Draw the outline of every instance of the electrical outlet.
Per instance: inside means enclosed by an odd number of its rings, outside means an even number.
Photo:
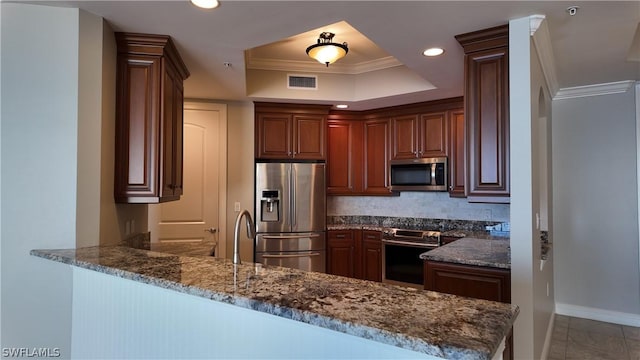
[[[123,235],[127,236],[131,234],[131,222],[130,220],[126,220],[125,223],[125,234]]]
[[[547,282],[546,285],[546,289],[547,297],[549,297],[550,293],[549,282]]]
[[[136,228],[135,219],[131,219],[130,222],[130,233],[132,234],[136,232]]]
[[[235,202],[234,205],[234,211],[236,212],[240,212],[241,206],[240,202]]]

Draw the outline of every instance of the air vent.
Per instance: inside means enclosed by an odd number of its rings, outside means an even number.
[[[313,75],[296,75],[288,74],[288,88],[292,89],[296,89],[317,90],[317,76]]]

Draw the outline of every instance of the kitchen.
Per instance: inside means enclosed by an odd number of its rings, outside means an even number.
[[[251,104],[247,105],[242,103],[230,102],[228,105],[229,119],[245,119],[242,121],[229,121],[229,131],[231,139],[239,139],[236,141],[242,141],[242,139],[251,138],[253,137],[253,131],[252,127],[253,121],[253,116],[251,108]],[[234,180],[228,183],[233,184],[233,188],[230,188],[229,194],[230,199],[238,199],[244,204],[251,204],[253,196],[244,189],[253,189],[253,167],[245,163],[245,165],[240,165],[236,168],[229,168],[229,178]],[[53,243],[50,241],[39,245],[35,243],[30,244],[28,240],[23,242],[25,248],[24,251],[29,251],[30,249],[48,247],[46,248],[59,247],[70,247],[69,245],[65,245],[61,237]],[[246,147],[239,148],[233,155],[238,159],[253,159],[253,149],[251,148],[251,144],[245,141]],[[91,233],[96,231],[97,226],[94,226],[87,230],[90,234],[83,236],[78,235],[78,246],[82,245],[81,243],[87,239],[96,238],[97,236]],[[75,208],[75,200],[72,206],[67,200],[60,202],[54,198],[44,196],[41,198],[50,198],[54,203],[65,204],[71,208]],[[16,207],[12,207],[12,211],[21,214],[20,210],[24,207],[18,205],[20,202],[8,202]],[[3,222],[3,229],[6,231],[10,231],[11,218],[6,218]],[[5,232],[2,237],[7,240],[7,236],[13,235],[23,239],[25,236],[17,232],[16,233],[12,232]],[[373,210],[376,208],[382,208],[382,206],[371,206],[372,212],[379,211],[378,213],[368,214],[371,215],[387,215],[380,212],[383,210]],[[69,145],[54,143],[51,145],[55,148],[60,146],[64,149],[68,148]],[[7,181],[3,181],[3,186],[17,185],[7,178]],[[120,209],[123,211],[130,211],[134,212],[139,211],[145,211],[134,207],[130,209]],[[11,199],[11,194],[8,194],[3,191],[4,200]],[[512,239],[514,235],[513,232],[517,230],[515,223],[512,220]],[[3,265],[12,263],[3,256]],[[50,12],[54,12],[57,14],[63,10],[46,9]],[[364,206],[364,198],[362,204],[358,203],[359,200],[355,200],[355,206]],[[68,186],[61,183],[55,183],[61,188],[65,188]],[[3,161],[3,167],[11,165],[10,162]],[[514,203],[511,204],[511,215],[513,215],[514,209]],[[78,210],[78,216],[82,216],[87,214]],[[8,137],[11,132],[7,133],[6,130],[11,128],[5,128],[4,134]],[[137,221],[137,225],[143,227],[144,222]],[[44,144],[50,144],[50,142],[43,138]],[[3,144],[7,144],[7,139],[3,137]],[[3,216],[9,216],[6,211],[3,210]],[[48,317],[52,316],[52,314],[42,314],[43,316]],[[35,238],[40,237],[36,233],[32,235]],[[10,96],[5,91],[2,96]],[[625,297],[621,296],[618,301],[622,301]],[[3,105],[7,106],[7,101],[3,101]],[[75,183],[75,178],[72,177],[71,182]],[[75,173],[75,170],[70,169],[70,173]],[[3,301],[3,306],[8,306],[6,302]],[[6,319],[7,314],[3,314],[3,319]],[[84,142],[90,139],[83,137]],[[7,155],[6,151],[3,151],[3,156]],[[626,250],[629,253],[633,253],[633,251]],[[3,81],[6,81],[4,76],[3,72]],[[56,229],[59,227],[55,226],[52,228]],[[83,198],[78,198],[79,202]],[[75,247],[75,243],[70,246]],[[22,147],[16,144],[18,148]],[[622,304],[621,309],[625,307]],[[3,46],[3,52],[5,49],[3,44]],[[76,143],[72,140],[72,144]],[[398,209],[402,206],[398,205]],[[27,260],[32,262],[35,260]],[[3,278],[5,273],[3,270]],[[7,330],[3,329],[3,333]],[[517,184],[514,181],[514,186]],[[10,251],[7,255],[12,253]],[[5,293],[6,289],[2,291]],[[632,310],[626,310],[629,312]],[[29,159],[33,158],[27,157]],[[22,188],[18,186],[17,188]],[[33,191],[34,189],[29,190]]]

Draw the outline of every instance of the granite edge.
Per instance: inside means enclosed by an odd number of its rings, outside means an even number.
[[[130,280],[179,292],[266,313],[348,334],[434,356],[444,356],[444,349],[436,345],[430,344],[421,339],[363,325],[354,324],[308,311],[300,310],[268,303],[235,295],[221,293],[208,290],[195,286],[181,284],[177,282],[137,273],[108,266],[100,265],[71,258],[62,254],[53,253],[49,250],[36,249],[30,251],[30,255]],[[456,354],[465,358],[469,356],[478,359],[491,359],[492,354],[475,350],[446,345],[448,355]],[[516,318],[519,313],[519,308],[512,304],[512,319]],[[180,258],[190,258],[181,255]]]

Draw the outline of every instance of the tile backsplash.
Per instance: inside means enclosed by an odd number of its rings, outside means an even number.
[[[504,222],[509,222],[510,204],[493,204],[469,203],[465,198],[450,198],[448,192],[401,192],[399,197],[390,197],[358,196],[327,196],[327,215],[332,216],[366,215],[373,216],[386,216],[444,219],[473,220]]]

